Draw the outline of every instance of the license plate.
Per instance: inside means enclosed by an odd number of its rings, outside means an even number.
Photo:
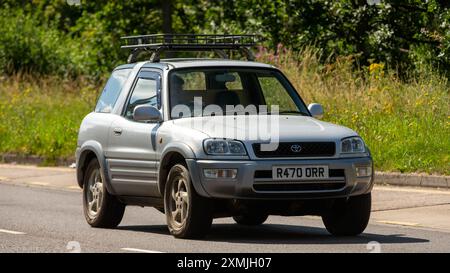
[[[275,180],[318,180],[323,179],[329,177],[328,166],[273,166],[272,171],[272,178]]]

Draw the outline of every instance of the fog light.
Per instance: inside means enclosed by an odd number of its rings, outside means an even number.
[[[364,177],[371,176],[372,174],[372,167],[357,167],[355,168],[356,174],[356,176],[359,177]]]
[[[204,168],[203,173],[206,178],[232,178],[232,179],[236,178],[237,174],[237,169],[205,169]]]

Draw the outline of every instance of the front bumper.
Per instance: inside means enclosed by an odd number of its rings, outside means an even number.
[[[240,199],[307,199],[338,198],[364,194],[370,192],[373,186],[373,167],[371,176],[363,177],[357,177],[355,171],[355,167],[373,166],[371,157],[364,157],[362,158],[351,158],[308,160],[245,160],[241,161],[231,160],[202,160],[188,159],[187,163],[195,189],[202,196],[213,198]],[[293,190],[278,189],[260,190],[259,185],[271,185],[276,187],[279,182],[271,180],[271,170],[274,165],[278,166],[285,165],[328,165],[331,175],[331,170],[342,175],[335,177],[331,177],[326,181],[319,181],[334,186],[330,188],[300,187],[301,191],[297,189]],[[238,171],[235,179],[228,178],[224,179],[213,179],[204,177],[203,172],[207,168],[237,169]],[[295,181],[293,183],[299,186],[317,186],[314,181]],[[265,173],[265,176],[255,175]]]

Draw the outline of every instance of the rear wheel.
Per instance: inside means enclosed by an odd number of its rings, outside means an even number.
[[[165,211],[167,223],[170,233],[177,238],[200,238],[206,235],[210,228],[212,223],[212,205],[209,199],[203,197],[197,194],[192,184],[188,169],[183,164],[176,164],[171,169],[169,173],[164,196]]]
[[[322,216],[323,221],[326,228],[330,233],[336,236],[353,236],[358,235],[364,231],[368,224],[371,210],[371,193],[363,195],[355,196],[351,197],[347,200],[337,200],[329,211]]]
[[[83,184],[83,209],[86,220],[91,227],[112,228],[117,226],[121,221],[123,217],[125,209],[125,205],[119,201],[116,197],[109,194],[104,183],[104,178],[99,164],[96,159],[92,159],[89,163],[86,169]]]
[[[251,226],[261,225],[262,224],[267,220],[268,216],[267,214],[261,213],[245,213],[235,216],[233,216],[233,218],[237,224]]]

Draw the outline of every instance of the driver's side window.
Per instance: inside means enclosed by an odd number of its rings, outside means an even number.
[[[133,90],[126,109],[125,117],[129,119],[133,119],[133,112],[135,107],[139,105],[148,105],[158,107],[158,101],[157,94],[158,96],[157,88],[158,88],[156,79],[139,78],[137,81],[135,86]]]

